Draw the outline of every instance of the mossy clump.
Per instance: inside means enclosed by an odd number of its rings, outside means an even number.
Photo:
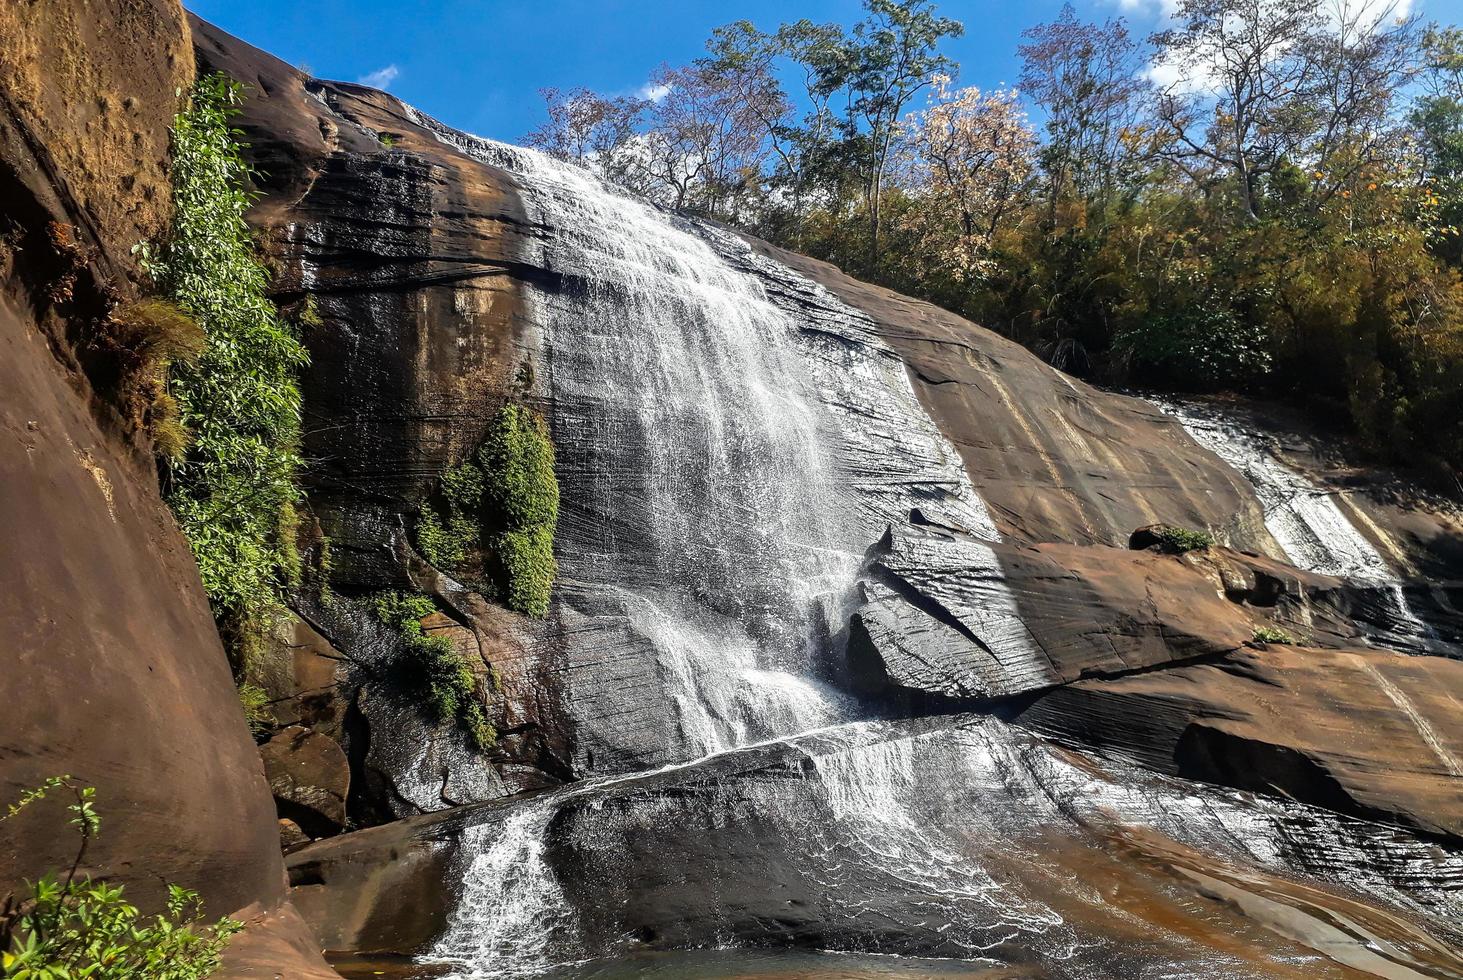
[[[477,678],[470,666],[458,653],[448,637],[426,634],[421,621],[437,610],[431,599],[419,594],[390,591],[379,594],[373,602],[378,620],[395,631],[401,643],[400,667],[412,683],[424,686],[433,717],[440,722],[455,721],[479,749],[487,749],[496,743],[497,732],[487,719],[479,694]]]
[[[554,470],[554,450],[545,420],[532,409],[510,402],[496,413],[476,457],[452,466],[442,474],[441,496],[445,503],[445,515],[430,503],[422,508],[416,527],[417,545],[423,556],[435,566],[451,571],[479,571],[488,587],[508,608],[537,618],[546,617],[557,568],[552,551],[558,517],[559,489]]]
[[[1154,533],[1161,550],[1173,554],[1181,554],[1210,547],[1215,543],[1212,535],[1204,531],[1199,531],[1168,525],[1155,529]]]
[[[1262,626],[1255,629],[1253,633],[1253,641],[1259,643],[1281,645],[1293,645],[1296,641],[1292,635],[1280,628],[1269,626]]]
[[[484,477],[483,498],[488,519],[499,530],[493,543],[497,584],[507,607],[537,618],[546,617],[557,568],[552,549],[559,513],[559,490],[554,468],[554,450],[545,419],[532,409],[509,403],[497,414],[480,454]]]

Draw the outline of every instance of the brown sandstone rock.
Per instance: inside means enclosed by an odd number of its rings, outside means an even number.
[[[1438,657],[1406,656],[1380,651],[1349,651],[1270,646],[1238,652],[1218,661],[1117,678],[1084,679],[1052,691],[1020,715],[1019,722],[1045,734],[1078,740],[1133,759],[1160,771],[1266,793],[1279,794],[1354,815],[1398,823],[1457,841],[1463,840],[1463,735],[1458,696],[1463,689],[1463,662]]]
[[[290,818],[313,837],[329,836],[344,827],[346,822],[346,802],[350,781],[349,763],[339,744],[323,734],[298,726],[291,726],[278,733],[261,747],[260,752],[269,784],[282,815]]]
[[[0,5],[0,207],[9,243],[0,256],[0,531],[5,560],[0,563],[0,691],[7,713],[0,735],[0,799],[10,801],[51,775],[66,773],[95,788],[104,830],[88,851],[86,870],[126,885],[129,895],[148,911],[161,905],[166,881],[198,890],[213,915],[256,903],[273,908],[284,899],[277,830],[263,775],[191,555],[159,497],[154,461],[105,385],[118,370],[93,344],[112,300],[129,296],[133,245],[165,231],[170,215],[166,152],[176,90],[193,77],[186,25],[177,0],[20,0]],[[61,802],[48,802],[0,825],[0,893],[72,860],[75,845]]]

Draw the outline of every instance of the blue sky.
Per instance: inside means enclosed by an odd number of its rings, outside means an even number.
[[[802,17],[851,24],[861,16],[860,0],[743,0],[733,3],[706,0],[440,0],[413,2],[409,0],[184,0],[194,12],[239,37],[321,77],[375,83],[455,128],[514,142],[544,118],[538,88],[583,86],[613,94],[636,92],[660,62],[683,63],[699,55],[712,27],[746,17],[765,29]],[[986,87],[1015,83],[1019,70],[1015,51],[1024,27],[1054,19],[1064,0],[944,0],[939,12],[965,22],[966,34],[945,49],[962,64],[960,84]],[[1138,36],[1153,30],[1162,16],[1161,0],[1073,0],[1080,15],[1091,20],[1122,14]],[[1455,23],[1463,20],[1463,0],[1413,0],[1425,18]]]

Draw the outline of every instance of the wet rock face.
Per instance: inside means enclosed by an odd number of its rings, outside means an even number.
[[[295,677],[270,685],[278,724],[302,723],[336,741],[348,755],[354,776],[350,807],[355,818],[368,823],[495,796],[563,778],[567,727],[550,688],[537,680],[543,666],[523,654],[538,627],[485,602],[422,561],[411,545],[412,530],[443,469],[477,450],[489,418],[515,388],[519,368],[538,354],[527,338],[517,278],[548,274],[516,262],[527,230],[510,177],[455,154],[413,123],[395,98],[358,86],[320,82],[196,19],[192,22],[200,65],[249,82],[251,89],[240,123],[265,194],[251,217],[264,233],[279,303],[299,313],[308,295],[319,319],[303,327],[311,362],[303,381],[308,502],[330,544],[332,604],[311,591],[292,603],[314,637],[292,640],[335,664],[330,677],[321,658],[296,652]],[[438,725],[425,712],[417,691],[394,681],[391,664],[396,648],[375,620],[370,597],[385,588],[432,593],[444,617],[435,627],[451,633],[479,676],[495,667],[509,693],[487,704],[488,715],[504,737],[489,759],[470,749],[453,724]]]
[[[905,526],[891,527],[864,567],[851,617],[848,659],[861,687],[876,691],[884,684],[957,698],[1003,697],[1045,688],[1090,674],[1119,673],[1187,659],[1219,656],[1236,650],[1252,636],[1244,615],[1214,590],[1211,583],[1175,558],[1108,549],[1052,545],[1023,547],[987,542],[955,531]]]
[[[1082,680],[1050,692],[1018,716],[1019,723],[1050,736],[1078,740],[1160,771],[1263,793],[1273,793],[1369,819],[1399,824],[1463,843],[1463,731],[1457,720],[1456,694],[1463,685],[1463,663],[1445,658],[1406,656],[1378,651],[1345,651],[1269,645],[1236,653],[1212,663],[1184,665],[1139,676]]]
[[[1255,923],[1252,873],[1305,875],[1349,891],[1331,917],[1382,923],[1357,894],[1422,915],[1452,912],[1439,894],[1459,875],[1451,854],[1295,805],[1294,798],[1443,837],[1457,832],[1445,774],[1456,751],[1431,690],[1458,691],[1444,656],[1456,646],[1454,588],[1419,577],[1449,552],[1434,540],[1426,564],[1392,515],[1342,499],[1289,500],[1302,477],[1210,446],[1158,406],[1074,383],[1016,346],[953,316],[708,224],[663,213],[541,156],[450,130],[379,92],[314,80],[199,24],[203,61],[261,83],[243,118],[268,193],[253,216],[267,234],[284,302],[313,296],[321,322],[308,328],[311,502],[333,546],[335,602],[300,595],[295,608],[336,660],[331,699],[310,701],[318,661],[294,662],[283,714],[338,742],[350,763],[349,811],[360,822],[399,822],[303,847],[293,862],[296,892],[327,945],[360,950],[422,951],[479,968],[602,951],[630,935],[647,944],[790,943],[960,956],[995,948],[1006,961],[1074,975],[1154,971],[1262,973],[1311,947],[1360,963],[1370,954],[1313,922],[1282,940]],[[550,419],[563,498],[554,607],[547,622],[526,622],[426,561],[412,547],[415,517],[443,469],[477,445],[485,418],[515,386]],[[490,712],[501,741],[485,754],[423,712],[419,694],[394,674],[395,641],[373,617],[370,595],[387,587],[430,593],[442,614],[429,627],[449,637],[476,672],[502,678]],[[858,719],[975,704],[1021,718],[1025,733],[987,722],[933,724],[916,738],[840,727],[852,742],[736,747]],[[1212,534],[1222,545],[1176,556],[1127,550],[1133,529],[1160,523]],[[1056,748],[1030,732],[1125,753],[1161,775]],[[562,789],[560,783],[677,764],[722,751],[706,764]],[[1434,962],[1434,946],[1387,940],[1392,962]],[[1279,628],[1306,642],[1303,652],[1256,647],[1257,631]],[[1396,752],[1353,748],[1373,724],[1395,735]],[[1335,700],[1331,667],[1365,718]],[[1458,530],[1440,518],[1427,525],[1438,541]],[[1315,529],[1351,529],[1340,548]],[[1201,789],[1174,774],[1236,787]]]
[[[1322,974],[1343,964],[1457,968],[1447,924],[1457,919],[1458,858],[1395,832],[1283,802],[1184,783],[1060,748],[987,718],[899,725],[857,725],[710,759],[689,767],[567,789],[530,804],[465,808],[363,833],[352,857],[350,837],[311,847],[291,860],[297,890],[319,898],[334,890],[350,915],[331,919],[347,947],[424,952],[428,960],[489,972],[538,967],[637,946],[664,948],[732,943],[984,958],[1060,977],[1166,972],[1269,977],[1293,956],[1313,957]],[[462,880],[465,900],[431,927],[389,934],[388,890],[421,890],[442,873]],[[397,866],[375,866],[363,857],[389,851],[402,859]],[[1399,911],[1380,913],[1370,902],[1392,903]]]

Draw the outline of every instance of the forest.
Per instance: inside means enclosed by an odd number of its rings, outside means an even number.
[[[866,0],[864,18],[850,27],[801,20],[767,29],[744,20],[715,29],[700,59],[656,71],[645,98],[545,89],[547,120],[524,141],[672,208],[724,222],[786,247],[834,262],[853,275],[926,299],[1007,335],[1073,375],[1106,385],[1145,390],[1240,393],[1289,402],[1323,422],[1336,423],[1369,455],[1411,468],[1448,489],[1463,492],[1463,284],[1463,29],[1426,22],[1400,5],[1337,0],[1181,0],[1162,32],[1136,37],[1121,17],[1086,23],[1068,5],[1055,20],[1024,31],[1016,87],[984,90],[959,84],[960,68],[941,48],[965,29],[927,0]]]

